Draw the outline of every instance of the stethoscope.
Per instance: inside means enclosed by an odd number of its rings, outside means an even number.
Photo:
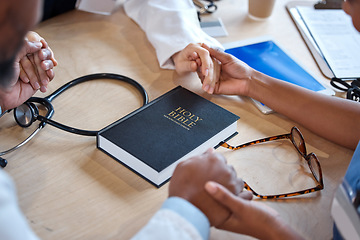
[[[40,121],[39,125],[32,134],[19,144],[5,151],[0,152],[0,165],[3,169],[7,164],[7,160],[1,157],[2,156],[10,153],[21,147],[31,140],[46,124],[48,124],[68,132],[80,135],[91,136],[96,136],[99,131],[93,131],[78,129],[62,124],[51,119],[54,114],[54,108],[51,102],[62,93],[71,88],[81,83],[92,80],[107,79],[113,79],[128,83],[135,87],[141,95],[143,100],[143,106],[149,102],[148,94],[141,84],[131,78],[121,75],[110,73],[99,73],[97,74],[92,74],[80,77],[69,82],[60,87],[51,94],[43,98],[37,97],[32,97],[23,104],[13,110],[15,120],[19,126],[26,128],[32,125],[33,122]],[[46,112],[45,116],[40,115],[36,103],[45,107],[47,112]]]
[[[353,100],[359,102],[360,102],[360,78],[342,79],[334,77],[334,78],[331,79],[330,84],[335,88],[339,90],[344,91],[347,93],[346,96],[347,99]],[[352,80],[351,84],[348,83],[344,80]]]
[[[201,14],[209,14],[213,13],[217,10],[217,6],[218,5],[214,4],[213,0],[204,0],[210,3],[206,4],[202,2],[199,0],[193,0],[194,5],[198,7],[199,8],[198,13]]]

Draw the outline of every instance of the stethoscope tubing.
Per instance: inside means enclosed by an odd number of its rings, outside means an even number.
[[[143,105],[145,105],[149,102],[149,98],[147,92],[141,84],[134,80],[128,77],[121,75],[110,73],[96,73],[94,74],[86,75],[75,79],[63,85],[56,90],[51,94],[43,98],[35,97],[29,98],[28,102],[34,102],[39,103],[46,107],[48,112],[45,116],[38,115],[34,117],[41,122],[32,134],[23,141],[15,146],[7,150],[0,152],[0,156],[10,153],[18,149],[27,143],[44,127],[46,123],[65,131],[76,134],[80,135],[89,136],[96,136],[99,131],[92,131],[79,129],[64,125],[55,121],[51,119],[54,113],[54,109],[51,103],[54,99],[67,90],[81,83],[93,80],[106,79],[120,80],[120,81],[128,83],[133,86],[141,93],[143,101]]]
[[[149,100],[148,95],[146,91],[141,84],[140,84],[136,81],[128,77],[121,75],[110,73],[95,73],[97,74],[92,74],[80,77],[69,82],[60,87],[55,91],[51,94],[44,98],[46,98],[50,102],[62,93],[67,90],[81,83],[93,80],[106,79],[112,79],[119,80],[125,82],[126,82],[137,88],[137,89],[142,95],[143,101],[143,105],[147,104]]]
[[[79,129],[68,126],[55,121],[49,118],[44,117],[44,116],[39,115],[35,118],[43,123],[46,123],[51,125],[62,130],[72,133],[80,135],[89,136],[96,136],[98,132],[99,131],[95,131],[85,130]]]

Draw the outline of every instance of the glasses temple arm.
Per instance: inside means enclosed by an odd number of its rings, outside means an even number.
[[[222,141],[218,144],[223,147],[228,148],[235,150],[252,145],[253,145],[270,141],[285,139],[289,139],[291,135],[291,133],[287,133],[289,134],[285,134],[269,137],[265,138],[256,140],[246,143],[236,146],[232,146],[225,142],[226,141]]]

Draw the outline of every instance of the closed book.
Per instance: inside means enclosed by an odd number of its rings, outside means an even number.
[[[157,187],[159,187],[169,180],[175,168],[178,163],[191,157],[200,154],[236,133],[238,116],[204,98],[180,86],[178,86],[161,96],[98,132],[97,139],[97,147],[101,150],[129,168]]]

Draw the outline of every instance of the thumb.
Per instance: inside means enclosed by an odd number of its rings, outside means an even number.
[[[215,49],[211,48],[208,49],[208,50],[211,56],[215,58],[223,64],[225,64],[233,60],[233,56],[220,50]]]
[[[189,72],[195,72],[197,69],[197,65],[196,61],[194,61],[188,60],[190,61],[186,61],[178,62],[179,63],[175,64],[176,72],[179,74],[183,74]]]
[[[42,43],[37,41],[32,42],[28,41],[24,41],[23,47],[21,49],[18,53],[17,55],[16,62],[18,62],[24,57],[28,54],[32,54],[40,50],[42,46]]]
[[[221,185],[217,183],[210,181],[205,184],[205,190],[218,202],[222,205],[229,209],[232,212],[237,212],[242,210],[238,208],[243,208],[244,206],[244,202],[242,201],[246,201],[239,197],[237,197],[231,193],[231,192]]]
[[[25,52],[25,54],[30,54],[34,53],[38,51],[42,48],[43,44],[39,41],[29,42],[31,41],[25,41],[23,49]]]

